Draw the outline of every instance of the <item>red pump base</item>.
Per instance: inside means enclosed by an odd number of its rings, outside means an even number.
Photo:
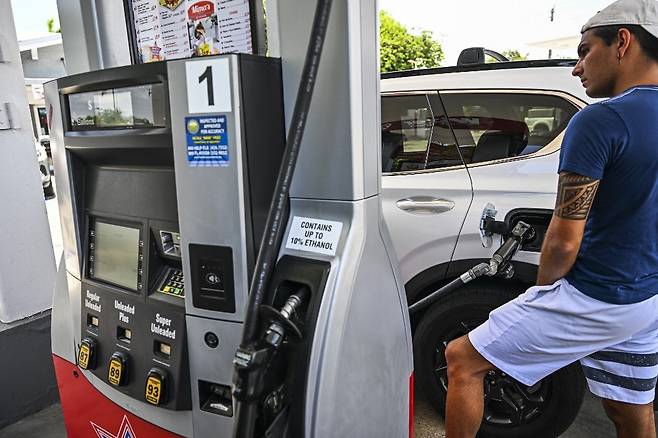
[[[180,436],[147,422],[125,410],[98,391],[84,376],[77,366],[53,354],[53,359],[68,438],[172,438]]]

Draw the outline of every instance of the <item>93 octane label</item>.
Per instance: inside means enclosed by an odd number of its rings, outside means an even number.
[[[78,359],[78,364],[80,368],[84,369],[88,369],[90,356],[90,350],[88,345],[84,344],[83,343],[80,347]]]
[[[332,256],[336,254],[343,224],[340,222],[294,216],[289,234],[286,241],[286,248],[312,252]]]
[[[108,380],[111,384],[115,386],[119,386],[121,382],[122,370],[122,363],[118,360],[114,359],[110,361],[108,375]]]
[[[160,404],[161,392],[161,381],[154,377],[148,377],[146,386],[145,395],[146,400],[150,403],[156,405]]]

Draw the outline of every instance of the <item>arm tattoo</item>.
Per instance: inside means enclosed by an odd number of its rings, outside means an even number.
[[[571,173],[565,172],[560,174],[555,212],[556,216],[564,219],[579,220],[585,220],[589,213],[599,185],[600,181],[587,177]]]

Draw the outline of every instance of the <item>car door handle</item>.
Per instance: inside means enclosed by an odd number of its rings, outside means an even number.
[[[456,204],[453,201],[445,199],[441,199],[430,197],[412,197],[399,200],[396,204],[398,208],[412,214],[437,214],[446,212],[452,210]]]

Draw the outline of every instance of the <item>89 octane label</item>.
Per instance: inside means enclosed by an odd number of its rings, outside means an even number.
[[[289,234],[286,241],[286,248],[311,252],[332,256],[336,254],[343,224],[340,222],[294,216]]]

